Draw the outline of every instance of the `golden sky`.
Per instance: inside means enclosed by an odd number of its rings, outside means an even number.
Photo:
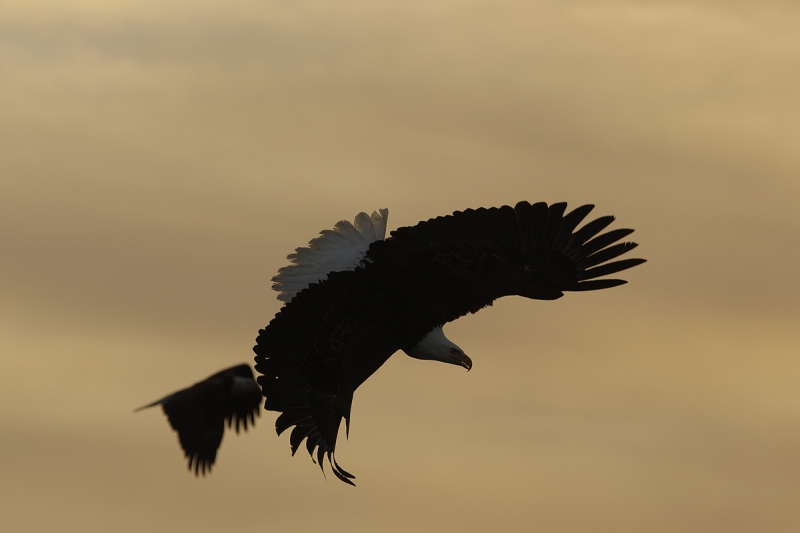
[[[795,532],[800,521],[800,312],[800,6],[790,1],[437,1],[10,0],[0,5],[0,529],[4,531],[124,532],[183,531],[482,532]],[[553,303],[510,298],[445,328],[474,361],[473,371],[396,355],[355,393],[350,441],[340,441],[337,459],[359,478],[355,489],[323,475],[303,451],[292,459],[287,436],[275,437],[273,413],[263,413],[253,433],[224,439],[213,474],[202,480],[189,475],[175,436],[160,411],[132,414],[134,408],[251,357],[255,336],[279,308],[270,280],[290,252],[339,220],[387,206],[390,229],[469,207],[513,204],[521,200],[597,204],[595,215],[617,215],[617,227],[632,227],[646,264],[626,273],[630,285],[595,293],[571,294]]]

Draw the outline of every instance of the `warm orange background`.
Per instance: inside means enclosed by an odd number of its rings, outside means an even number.
[[[800,7],[791,1],[601,2],[526,1],[16,0],[0,7],[0,530],[57,532],[230,531],[431,532],[796,532],[800,524]],[[287,437],[275,437],[271,412],[246,437],[225,437],[213,475],[203,480],[188,474],[176,437],[159,411],[132,414],[133,408],[251,357],[254,338],[279,308],[269,281],[291,251],[340,219],[388,206],[390,229],[468,207],[501,205],[522,200],[597,204],[596,215],[616,214],[619,227],[632,226],[646,264],[626,273],[629,286],[545,303],[512,298],[447,327],[447,334],[475,360],[473,371],[396,355],[355,394],[351,440],[339,443],[339,463],[358,476],[356,489],[322,476],[304,452],[292,459]]]

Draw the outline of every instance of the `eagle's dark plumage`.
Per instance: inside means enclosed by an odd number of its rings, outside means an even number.
[[[293,454],[305,439],[308,452],[321,464],[327,456],[336,477],[352,485],[353,476],[337,465],[334,452],[342,418],[349,428],[350,409],[354,391],[395,352],[402,349],[416,358],[444,360],[470,368],[471,363],[462,352],[455,361],[427,352],[427,341],[437,344],[441,326],[468,313],[474,313],[502,296],[517,295],[546,301],[562,297],[564,292],[604,289],[624,284],[625,280],[601,278],[643,263],[643,259],[614,260],[637,246],[631,242],[615,244],[633,231],[623,228],[600,234],[614,219],[607,215],[576,229],[594,206],[584,205],[565,215],[566,203],[553,204],[520,202],[514,207],[468,210],[398,229],[388,239],[372,242],[357,269],[331,272],[324,281],[313,283],[295,295],[259,334],[254,352],[266,409],[281,413],[275,424],[278,434],[292,427],[290,442]],[[455,352],[457,348],[451,343],[443,346]]]
[[[171,426],[178,434],[180,443],[188,460],[188,467],[198,475],[210,472],[223,436],[225,421],[238,432],[240,428],[246,431],[249,424],[253,425],[258,414],[262,397],[250,366],[246,364],[241,364],[219,372],[192,386],[169,395],[157,401],[142,407],[136,411],[161,404]]]

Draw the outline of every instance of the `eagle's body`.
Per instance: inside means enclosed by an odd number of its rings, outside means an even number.
[[[564,292],[602,289],[624,284],[624,280],[596,278],[636,266],[645,260],[631,259],[607,263],[637,246],[633,243],[613,244],[633,231],[619,229],[596,237],[614,218],[602,217],[574,231],[593,206],[583,206],[564,216],[566,204],[520,203],[515,206],[458,212],[394,231],[387,240],[375,239],[363,253],[351,246],[351,252],[363,255],[339,262],[350,267],[328,273],[323,265],[315,283],[306,275],[307,289],[295,286],[289,302],[260,333],[254,351],[266,409],[281,412],[275,424],[279,434],[294,425],[290,440],[293,454],[305,438],[308,451],[321,463],[327,455],[336,476],[349,484],[351,476],[336,464],[334,454],[338,431],[343,417],[348,424],[354,391],[398,349],[416,358],[438,360],[470,368],[471,362],[460,349],[444,337],[441,326],[468,313],[474,313],[503,296],[516,295],[545,300],[560,298]],[[291,266],[275,279],[279,289],[292,278]],[[308,272],[319,262],[315,258],[304,265]],[[293,256],[298,264],[303,261],[303,249]]]

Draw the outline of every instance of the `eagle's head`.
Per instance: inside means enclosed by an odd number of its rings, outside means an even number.
[[[404,351],[411,357],[424,360],[435,360],[464,367],[469,371],[472,367],[472,360],[464,353],[462,349],[445,337],[442,326],[436,326],[429,332],[412,348]]]

